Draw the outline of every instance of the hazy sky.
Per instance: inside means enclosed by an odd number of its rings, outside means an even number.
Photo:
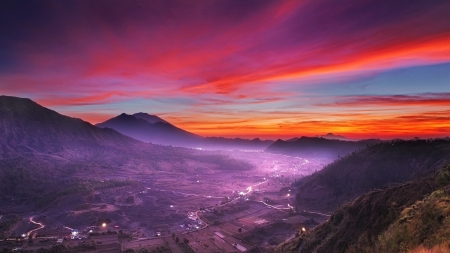
[[[167,0],[135,1],[48,1],[2,0],[0,4],[0,94],[30,98],[60,113],[81,118],[95,124],[122,113],[145,112],[158,115],[179,127],[203,136],[215,136],[277,138],[334,133],[356,138],[431,137],[450,136],[450,0],[299,0],[293,1],[234,0],[176,1]]]

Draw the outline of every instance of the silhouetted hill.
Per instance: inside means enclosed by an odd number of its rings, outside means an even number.
[[[332,209],[342,202],[352,200],[358,196],[374,189],[386,187],[394,184],[403,183],[413,179],[419,176],[431,173],[434,169],[439,167],[446,161],[450,161],[450,141],[442,139],[434,140],[420,140],[404,141],[402,140],[380,143],[359,151],[353,152],[349,155],[339,159],[328,165],[320,171],[302,179],[297,184],[299,188],[296,198],[297,205],[311,208],[326,209]]]
[[[65,155],[77,157],[85,152],[79,147],[94,149],[102,146],[113,147],[117,147],[133,145],[140,145],[140,142],[119,133],[111,129],[100,129],[82,120],[61,115],[51,110],[41,106],[31,100],[6,96],[0,96],[0,133],[1,131],[0,140],[1,149],[0,158],[4,158],[13,155],[21,150],[35,151],[43,153],[54,153],[63,152],[76,149],[79,153],[66,152]]]
[[[328,139],[343,140],[347,140],[349,139],[345,137],[340,135],[335,135],[332,133],[328,133],[325,135],[319,135],[315,137],[319,137],[320,139],[320,137]]]
[[[293,156],[310,157],[316,157],[334,159],[332,160],[350,153],[356,150],[362,149],[372,144],[380,142],[380,140],[345,141],[339,140],[334,140],[316,137],[304,137],[303,137],[286,141],[278,140],[267,148],[265,152],[281,154]]]
[[[176,127],[164,120],[156,116],[143,113],[137,113],[132,115],[122,114],[114,118],[95,125],[102,128],[111,128],[121,133],[136,139],[146,142],[150,142],[156,144],[168,145],[191,148],[199,148],[213,150],[263,150],[273,143],[273,141],[267,140],[263,141],[257,138],[252,140],[238,138],[208,137],[204,137],[197,135]]]
[[[166,122],[155,116],[142,113],[140,113],[133,115],[124,114],[95,125],[98,127],[103,128],[110,128],[135,139],[156,144],[180,146],[186,146],[191,147],[195,143],[201,140],[202,137],[196,135],[176,127]]]
[[[334,212],[328,221],[318,226],[307,233],[277,247],[273,252],[298,252],[315,253],[338,252],[364,253],[379,252],[447,252],[450,248],[448,243],[450,239],[450,220],[448,220],[450,195],[450,166],[446,166],[438,171],[406,183],[381,190],[376,190],[363,195],[352,202],[344,205]]]
[[[333,133],[329,133],[325,135],[317,135],[314,137],[318,138],[322,138],[334,140],[349,140],[349,139],[343,136],[339,135],[334,135]],[[296,137],[286,140],[286,142],[295,142],[301,139],[301,137]]]

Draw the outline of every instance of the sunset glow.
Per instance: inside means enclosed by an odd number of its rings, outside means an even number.
[[[371,1],[337,1],[315,0],[289,1],[169,1],[2,1],[0,8],[0,94],[29,98],[62,114],[80,118],[94,124],[123,113],[147,112],[161,117],[178,127],[199,135],[271,139],[321,135],[330,132],[352,138],[387,138],[442,137],[450,135],[450,13],[450,1]]]

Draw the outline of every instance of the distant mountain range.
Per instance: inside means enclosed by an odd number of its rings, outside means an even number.
[[[322,138],[334,140],[349,140],[349,139],[343,136],[339,135],[334,135],[333,133],[329,133],[325,135],[317,135],[314,137],[321,138]],[[300,139],[299,137],[296,137],[291,139],[285,140],[288,142],[294,142]]]
[[[380,140],[375,139],[356,141],[347,141],[335,139],[329,139],[321,137],[306,137],[304,136],[299,138],[295,138],[285,141],[279,139],[265,150],[266,152],[294,156],[306,157],[327,158],[332,160],[346,155],[357,150],[362,149],[370,145],[381,142]],[[330,134],[326,135],[330,137]]]
[[[123,113],[118,116],[96,125],[101,128],[111,128],[123,134],[142,141],[156,144],[177,146],[182,147],[208,149],[217,150],[221,149],[226,150],[263,150],[274,142],[270,140],[263,141],[257,138],[252,140],[238,138],[208,137],[203,137],[189,132],[177,127],[162,119],[156,116],[141,112],[131,115]]]

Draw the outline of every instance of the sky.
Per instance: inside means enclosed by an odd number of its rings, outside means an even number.
[[[270,139],[322,135],[330,132],[352,138],[429,138],[450,136],[450,0],[295,0],[282,1],[250,0],[183,0],[121,1],[111,0],[47,1],[4,0],[0,2],[0,94],[29,98],[62,114],[80,118],[94,124],[124,113],[145,112],[159,116],[179,127],[198,135]]]

